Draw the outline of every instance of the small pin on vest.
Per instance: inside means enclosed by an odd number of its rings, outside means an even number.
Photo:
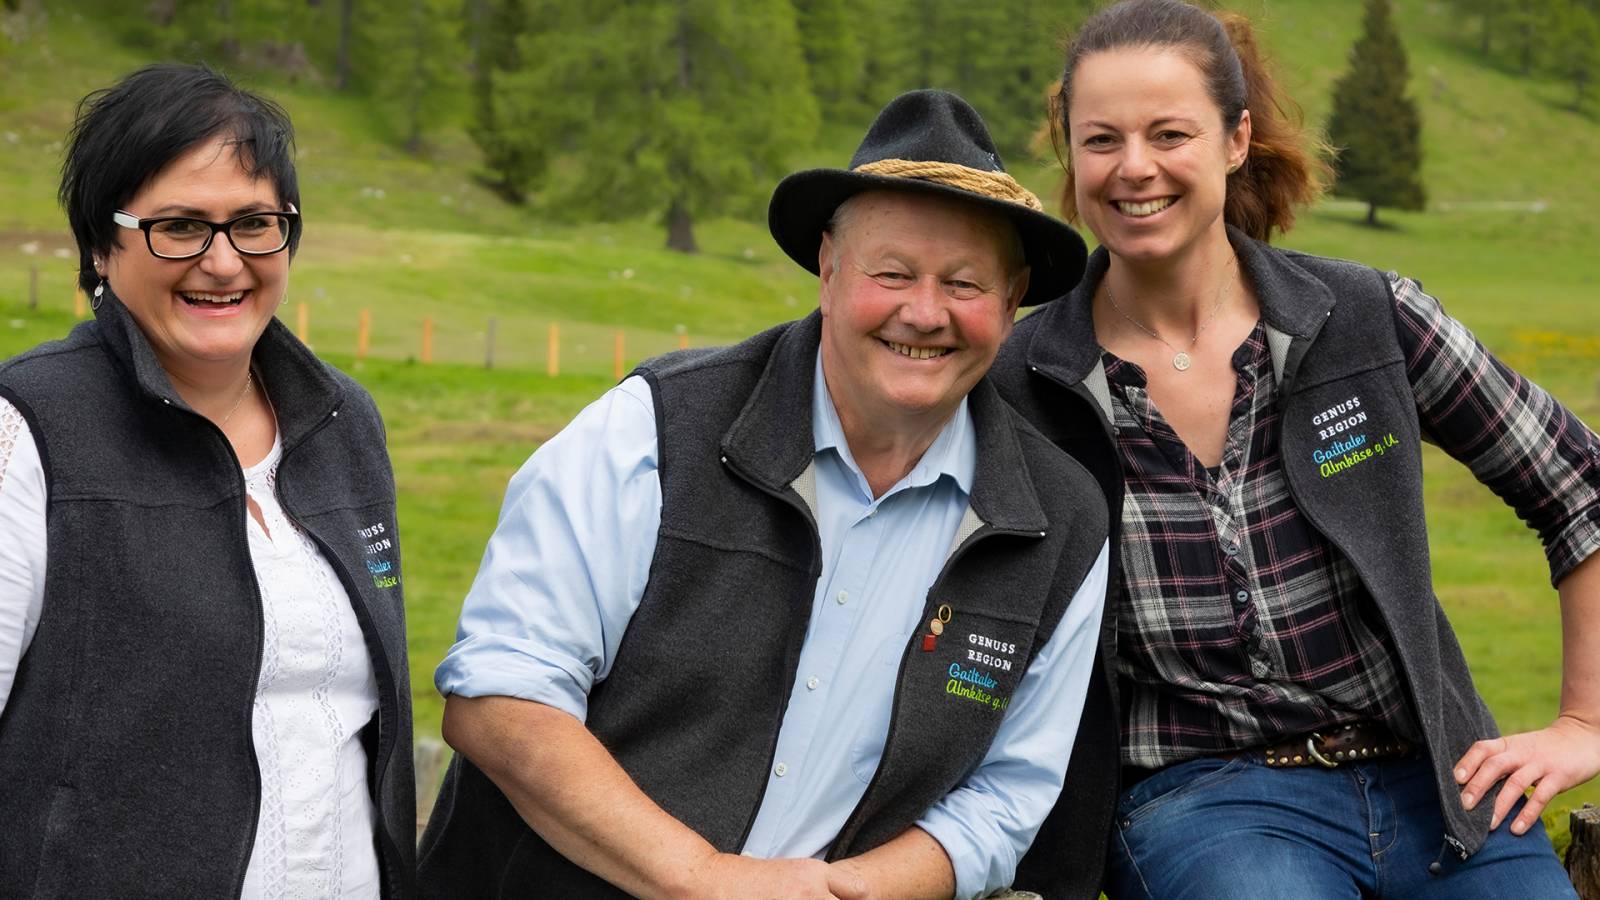
[[[945,625],[951,620],[953,614],[951,607],[947,604],[941,604],[938,609],[936,617],[929,621],[929,633],[924,635],[922,641],[922,652],[930,652],[935,651],[938,637],[943,633]]]

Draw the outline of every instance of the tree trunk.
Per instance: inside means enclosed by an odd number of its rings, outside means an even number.
[[[219,57],[230,62],[235,61],[238,57],[239,46],[233,20],[233,7],[232,0],[221,0],[218,4],[217,18],[222,27],[222,34],[217,45]]]
[[[1377,216],[1378,206],[1374,203],[1369,203],[1365,224],[1369,226],[1377,226],[1378,222]]]
[[[667,214],[668,235],[666,246],[670,249],[687,254],[696,254],[698,250],[693,231],[692,221],[687,208],[680,199],[673,199]]]
[[[424,62],[427,49],[425,42],[427,31],[427,12],[422,0],[411,0],[412,36],[412,65],[411,70],[412,88],[407,93],[406,105],[407,131],[404,146],[408,153],[415,156],[420,154],[422,147],[422,99],[427,87],[425,83],[427,75],[424,69]]]
[[[166,28],[170,26],[176,17],[176,0],[152,0],[147,6],[147,11],[150,21],[159,28]],[[7,0],[7,7],[11,9],[19,8],[16,0]]]
[[[488,13],[486,0],[466,0],[463,8],[464,30],[467,47],[468,70],[475,79],[484,67],[480,58],[483,35]]]
[[[1565,862],[1566,870],[1581,900],[1600,900],[1600,809],[1587,802],[1581,809],[1572,811],[1570,815],[1571,843],[1567,851]]]
[[[343,91],[349,86],[351,70],[351,47],[355,0],[342,0],[340,8],[340,26],[335,67],[336,73],[336,89]]]

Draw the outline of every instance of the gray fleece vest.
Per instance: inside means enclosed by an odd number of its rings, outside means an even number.
[[[1491,803],[1469,812],[1461,809],[1451,767],[1474,741],[1499,734],[1491,715],[1474,687],[1463,654],[1433,591],[1422,493],[1421,432],[1397,332],[1395,302],[1384,274],[1365,266],[1273,248],[1230,229],[1230,240],[1260,301],[1277,377],[1277,401],[1281,414],[1281,458],[1290,492],[1305,515],[1352,563],[1373,600],[1372,621],[1388,631],[1435,776],[1446,826],[1441,852],[1464,858],[1481,847],[1487,833]],[[1049,437],[1094,472],[1112,503],[1113,522],[1120,520],[1121,473],[1108,422],[1108,396],[1090,314],[1092,294],[1107,269],[1108,259],[1103,249],[1092,256],[1084,280],[1073,293],[1019,323],[991,374],[1005,397]],[[1055,863],[1097,873],[1103,865],[1103,847],[1087,846]],[[1116,792],[1098,791],[1092,801],[1109,816]]]
[[[820,544],[815,524],[810,413],[820,317],[814,314],[722,351],[676,354],[647,363],[640,371],[653,388],[659,433],[662,518],[647,588],[620,646],[612,672],[591,694],[587,724],[645,793],[723,852],[739,852],[760,806],[821,570]],[[1089,475],[1022,421],[984,380],[969,395],[978,439],[978,465],[969,509],[947,563],[924,600],[923,621],[947,603],[955,613],[932,653],[921,650],[921,634],[907,634],[885,749],[876,774],[827,853],[829,860],[856,855],[895,838],[979,764],[1004,717],[1004,706],[1036,652],[1049,638],[1106,538],[1105,504]],[[623,894],[562,858],[531,831],[480,770],[457,756],[422,845],[420,879],[424,897],[617,897]],[[949,691],[951,668],[980,637],[1010,664],[995,667],[986,702]]]
[[[254,839],[261,782],[252,740],[252,709],[262,649],[262,602],[247,547],[245,489],[238,462],[221,431],[184,405],[121,303],[108,294],[94,322],[78,326],[70,336],[0,364],[0,393],[22,410],[42,454],[48,487],[48,557],[41,622],[21,665],[0,726],[0,898],[222,898],[239,896]],[[285,512],[316,541],[348,591],[367,643],[376,673],[381,709],[365,735],[369,759],[368,786],[379,814],[378,850],[385,897],[413,896],[415,812],[407,667],[393,485],[377,410],[356,383],[325,366],[274,320],[257,345],[254,363],[276,406],[283,449],[276,489]]]

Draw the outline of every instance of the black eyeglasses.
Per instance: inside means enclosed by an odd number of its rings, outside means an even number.
[[[244,255],[263,256],[280,252],[287,247],[301,214],[291,206],[290,211],[266,211],[245,213],[220,223],[197,218],[173,216],[142,219],[121,209],[113,213],[113,221],[120,226],[144,231],[148,249],[154,256],[165,259],[188,259],[202,255],[208,250],[216,234],[224,233],[235,250]]]

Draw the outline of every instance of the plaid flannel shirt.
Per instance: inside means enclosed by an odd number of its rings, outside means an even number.
[[[1290,495],[1280,463],[1274,372],[1260,324],[1232,355],[1237,381],[1221,463],[1214,473],[1199,464],[1149,399],[1141,369],[1108,353],[1102,354],[1112,391],[1116,440],[1125,475],[1118,664],[1124,701],[1123,763],[1152,769],[1193,757],[1248,748],[1358,719],[1380,720],[1414,741],[1418,735],[1396,658],[1371,599],[1348,560],[1304,517]],[[1414,281],[1391,275],[1399,337],[1423,432],[1504,500],[1542,537],[1554,583],[1600,546],[1600,439],[1546,392],[1501,364]]]

